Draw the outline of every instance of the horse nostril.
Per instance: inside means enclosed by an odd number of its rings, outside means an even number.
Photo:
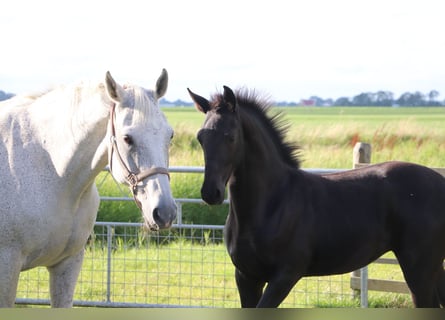
[[[215,195],[215,199],[220,199],[221,197],[221,192],[219,188],[216,188]]]
[[[202,198],[206,203],[211,205],[216,204],[220,204],[224,199],[224,189],[218,188],[219,187],[211,188],[207,188],[203,186],[201,190],[201,196]]]
[[[172,212],[170,212],[170,208],[163,207],[159,207],[155,208],[152,212],[152,216],[154,221],[158,228],[163,229],[170,228],[172,224],[173,220],[176,216],[176,205],[175,205]]]
[[[156,223],[157,223],[158,225],[161,220],[161,218],[159,214],[159,209],[157,208],[156,207],[153,211],[153,218]]]

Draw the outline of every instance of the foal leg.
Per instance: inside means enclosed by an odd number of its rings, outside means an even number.
[[[301,277],[294,274],[286,273],[281,273],[277,275],[277,276],[270,280],[257,306],[259,308],[275,308],[279,306],[283,300],[287,297],[289,293]]]
[[[51,306],[57,308],[65,308],[72,307],[73,303],[73,297],[76,283],[83,262],[84,250],[82,249],[78,254],[65,259],[56,265],[48,268],[50,275],[50,284]]]
[[[439,278],[437,285],[437,293],[438,299],[441,305],[445,308],[445,270],[442,269],[440,273]]]
[[[264,289],[265,282],[254,280],[245,276],[242,272],[237,269],[235,271],[235,278],[241,302],[241,306],[244,308],[252,308],[256,307],[262,295],[263,287]]]

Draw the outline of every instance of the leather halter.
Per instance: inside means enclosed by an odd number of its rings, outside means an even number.
[[[153,167],[138,173],[135,173],[131,171],[124,161],[119,151],[116,139],[115,128],[115,109],[116,105],[114,102],[111,108],[110,118],[111,134],[110,138],[111,146],[109,156],[109,164],[110,172],[112,172],[112,165],[113,153],[115,152],[120,165],[124,171],[126,180],[130,186],[131,191],[134,199],[138,207],[142,210],[142,206],[140,202],[136,198],[138,184],[145,179],[157,174],[166,174],[170,180],[169,172],[167,168],[159,167]]]

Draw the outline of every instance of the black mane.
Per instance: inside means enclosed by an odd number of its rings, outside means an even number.
[[[247,118],[255,117],[259,122],[263,128],[268,134],[279,151],[280,155],[284,162],[293,167],[300,168],[299,152],[300,148],[297,144],[286,141],[284,141],[289,129],[289,122],[284,117],[284,113],[280,111],[271,111],[273,104],[269,97],[261,96],[254,90],[250,90],[243,88],[235,90],[235,94],[240,112],[241,115],[246,115]],[[213,106],[219,105],[223,98],[222,94],[218,94],[212,97]]]

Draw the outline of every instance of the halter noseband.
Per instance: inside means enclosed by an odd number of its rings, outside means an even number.
[[[119,151],[116,139],[115,128],[115,109],[116,105],[115,103],[111,106],[110,121],[111,131],[111,135],[110,139],[111,145],[109,157],[109,168],[112,173],[112,166],[113,152],[115,151],[119,162],[121,166],[125,173],[125,177],[131,188],[130,189],[132,193],[134,199],[138,207],[142,210],[141,204],[136,198],[137,186],[140,182],[149,177],[158,174],[166,174],[170,180],[169,172],[167,168],[159,167],[153,167],[141,172],[137,173],[132,172],[128,167],[124,161]]]

